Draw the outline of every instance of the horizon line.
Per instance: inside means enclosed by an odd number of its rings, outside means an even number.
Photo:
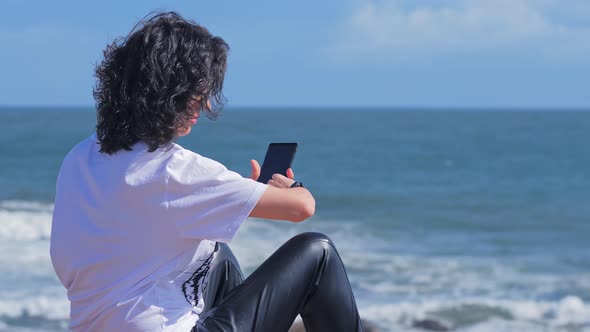
[[[408,105],[388,106],[322,105],[300,105],[296,106],[282,105],[263,105],[259,106],[247,105],[229,105],[224,108],[229,109],[249,111],[256,110],[311,110],[342,111],[353,110],[357,111],[360,109],[372,111],[372,110],[379,111],[565,111],[582,112],[590,111],[590,106],[445,106],[412,106]],[[0,104],[0,112],[9,109],[26,110],[39,109],[51,110],[60,109],[68,110],[85,109],[95,109],[95,105],[85,105],[67,104],[63,105],[53,104],[46,105],[32,104]]]

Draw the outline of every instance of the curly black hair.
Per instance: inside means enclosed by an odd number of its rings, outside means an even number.
[[[103,61],[96,66],[97,83],[93,91],[97,112],[97,136],[102,153],[113,154],[122,149],[130,151],[135,143],[142,141],[146,143],[150,151],[166,146],[176,139],[179,128],[185,128],[197,112],[204,111],[208,117],[214,119],[221,112],[225,100],[222,91],[229,47],[223,39],[213,35],[205,28],[191,21],[185,19],[175,12],[150,14],[139,22],[125,38],[118,38],[105,48]]]

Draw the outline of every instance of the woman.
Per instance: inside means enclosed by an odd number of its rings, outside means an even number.
[[[285,176],[276,173],[268,185],[255,182],[261,172],[258,163],[252,160],[252,178],[244,178],[215,161],[183,148],[174,142],[178,137],[187,135],[202,113],[214,118],[223,107],[222,89],[228,46],[221,38],[213,36],[204,28],[173,13],[162,13],[143,21],[125,38],[116,41],[104,51],[104,60],[95,69],[98,80],[94,93],[97,104],[97,132],[73,148],[64,159],[57,182],[50,251],[56,274],[67,289],[71,307],[70,329],[81,331],[287,331],[299,313],[309,331],[362,331],[353,295],[344,268],[332,242],[325,235],[314,233],[301,234],[288,241],[244,281],[238,265],[226,244],[248,216],[261,218],[299,222],[314,214],[315,202],[310,192],[294,181],[292,170]]]

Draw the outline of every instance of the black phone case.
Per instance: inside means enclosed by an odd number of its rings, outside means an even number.
[[[260,176],[258,180],[259,182],[266,183],[271,179],[273,175],[277,173],[286,175],[286,170],[291,167],[293,161],[297,150],[297,143],[271,143],[268,147],[262,167]]]

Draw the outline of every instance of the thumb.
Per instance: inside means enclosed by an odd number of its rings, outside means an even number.
[[[250,162],[252,170],[251,173],[250,178],[256,181],[259,177],[260,176],[261,168],[258,162],[254,159],[253,158]]]

